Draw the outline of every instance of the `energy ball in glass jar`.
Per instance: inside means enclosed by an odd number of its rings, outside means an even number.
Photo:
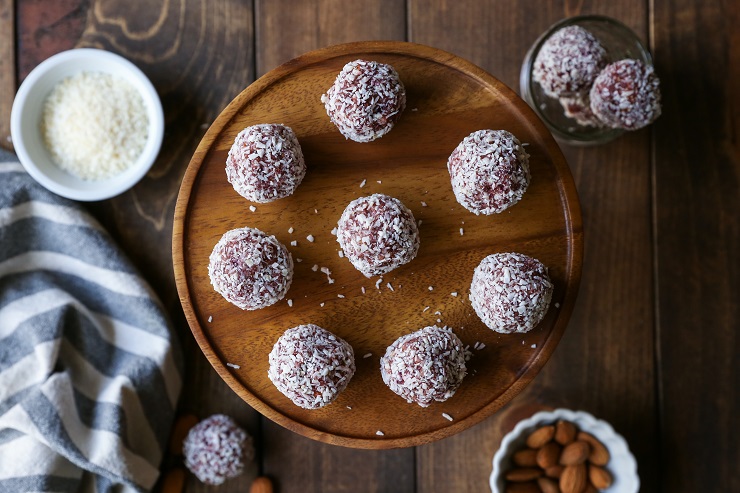
[[[610,127],[634,130],[641,128],[655,121],[661,115],[661,96],[659,79],[655,74],[652,66],[637,60],[625,59],[609,65],[601,72],[595,81],[590,93],[591,110],[602,122]]]
[[[607,64],[607,52],[596,37],[592,33],[580,26],[572,25],[560,29],[547,39],[541,48],[534,63],[533,79],[540,84],[545,93],[552,97],[570,96],[587,92],[600,72]]]
[[[331,120],[345,137],[354,141],[364,143],[378,139],[390,131],[398,120],[406,105],[406,92],[398,74],[392,66],[374,61],[356,60],[345,65],[333,84],[321,98]]]

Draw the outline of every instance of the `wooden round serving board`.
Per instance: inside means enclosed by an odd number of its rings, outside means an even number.
[[[516,94],[482,69],[451,54],[425,46],[400,42],[364,42],[335,46],[308,53],[273,70],[245,89],[221,114],[206,133],[187,169],[177,202],[173,235],[174,270],[182,305],[195,338],[214,368],[239,396],[264,415],[290,430],[327,443],[363,448],[391,448],[423,444],[460,432],[495,412],[522,390],[545,364],[564,331],[576,297],[582,262],[582,227],[578,200],[570,172],[561,152],[543,124]],[[446,166],[447,157],[466,135],[483,128],[509,130],[529,147],[532,181],[521,202],[498,216],[474,216],[455,201]],[[302,410],[281,394],[268,379],[268,353],[285,329],[312,322],[341,336],[354,347],[357,371],[348,387],[333,404],[318,410]],[[547,265],[556,289],[548,315],[536,329],[525,335],[500,335],[486,328],[473,311],[467,295],[475,266],[490,253],[517,251],[537,258]],[[223,233],[246,225],[274,235],[290,249],[296,265],[293,283],[285,299],[260,311],[243,311],[223,299],[210,285],[207,270],[209,255]],[[397,337],[433,324],[450,326],[473,353],[464,382],[452,399],[423,408],[407,402],[386,388],[380,376],[379,358]],[[332,232],[345,206],[354,198],[379,192],[399,198],[420,221],[421,248],[416,259],[381,278],[367,279],[338,254],[339,246]],[[320,99],[345,64],[360,57],[394,65],[407,89],[407,109],[394,129],[382,139],[363,144],[346,140],[329,120]],[[280,123],[293,127],[302,147],[309,172],[293,196],[267,204],[252,204],[237,194],[225,178],[225,159],[237,133],[247,126],[262,123]],[[326,275],[312,266],[328,267],[335,282],[330,285]]]

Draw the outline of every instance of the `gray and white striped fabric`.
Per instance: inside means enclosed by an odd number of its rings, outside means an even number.
[[[0,492],[40,491],[71,492],[81,491],[104,492],[148,491],[155,485],[181,386],[181,357],[162,305],[98,223],[73,203],[52,194],[35,183],[17,163],[0,163]]]

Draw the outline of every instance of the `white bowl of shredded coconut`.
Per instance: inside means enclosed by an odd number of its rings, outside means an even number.
[[[103,200],[120,194],[132,187],[148,172],[158,155],[164,132],[164,118],[160,99],[149,79],[135,65],[119,55],[98,49],[74,49],[57,54],[38,65],[27,77],[17,92],[11,114],[11,136],[19,159],[31,176],[46,188],[59,195],[79,201]]]

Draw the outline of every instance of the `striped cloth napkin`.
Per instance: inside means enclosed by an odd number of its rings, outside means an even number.
[[[149,491],[156,482],[181,387],[181,356],[165,313],[157,298],[98,223],[72,202],[53,195],[34,182],[18,163],[3,163],[0,158],[0,492],[35,491],[73,492],[78,491],[110,492]]]

